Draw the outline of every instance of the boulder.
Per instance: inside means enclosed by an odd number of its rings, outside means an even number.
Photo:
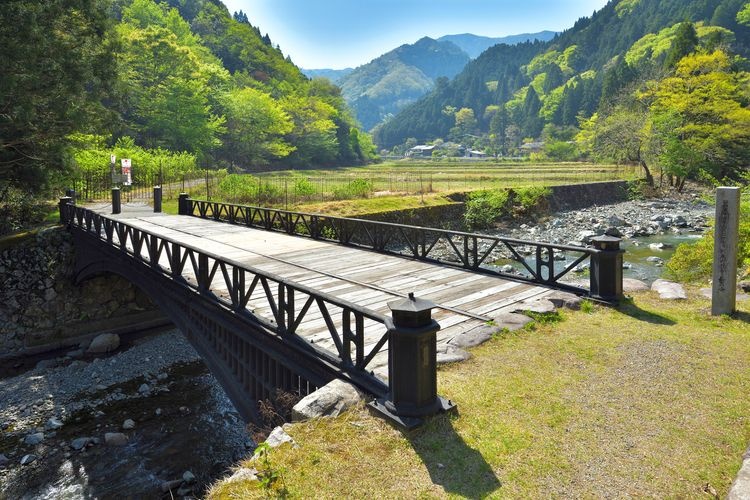
[[[131,430],[135,428],[135,422],[131,419],[127,419],[122,423],[122,428],[125,430]]]
[[[362,398],[361,393],[352,385],[340,379],[336,379],[314,392],[306,396],[295,405],[292,410],[292,421],[294,422],[307,420],[318,417],[329,416],[337,416],[347,409],[357,404]]]
[[[105,433],[105,444],[108,446],[123,446],[127,445],[128,439],[126,435],[122,433]]]
[[[442,346],[438,346],[437,349],[436,361],[438,365],[465,361],[471,357],[470,353],[462,349],[453,346],[449,344],[443,344]]]
[[[280,446],[285,443],[294,443],[294,440],[284,431],[282,427],[276,427],[269,435],[265,442],[272,448],[276,448]]]
[[[20,465],[24,466],[33,463],[38,457],[32,454],[28,454],[23,456],[20,462]]]
[[[83,437],[72,440],[70,447],[71,446],[74,450],[80,450],[84,448],[91,442],[91,438],[89,437]]]
[[[60,428],[64,426],[63,422],[58,418],[56,417],[52,417],[50,418],[49,418],[45,426],[46,429],[51,430],[55,430]]]
[[[554,304],[550,300],[544,299],[538,299],[520,302],[512,312],[516,313],[533,312],[533,313],[546,314],[555,312],[556,308]]]
[[[462,348],[471,347],[484,343],[491,338],[494,333],[498,330],[497,327],[488,325],[481,325],[471,330],[458,334],[449,341],[449,344]]]
[[[645,291],[649,290],[649,286],[643,281],[631,278],[623,278],[623,292],[638,292]]]
[[[522,328],[527,324],[533,321],[533,319],[525,315],[516,313],[504,313],[497,315],[493,318],[498,329],[501,330],[507,329],[509,331],[515,331]]]
[[[9,463],[9,459],[3,454],[0,454],[0,467],[4,467],[5,465]]]
[[[660,298],[666,300],[680,300],[687,299],[687,295],[681,284],[661,279],[654,281],[650,289],[659,293]]]
[[[554,304],[556,308],[565,308],[573,310],[579,310],[581,307],[582,298],[572,293],[560,291],[556,291],[550,295],[546,296],[546,299]]]
[[[94,338],[88,347],[87,352],[92,353],[105,353],[113,351],[119,347],[120,343],[120,337],[116,334],[101,334]]]
[[[38,432],[26,436],[24,440],[24,444],[31,446],[35,446],[39,444],[43,441],[45,436],[42,432]]]

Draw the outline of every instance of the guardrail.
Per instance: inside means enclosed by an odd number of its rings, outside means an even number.
[[[60,222],[83,232],[129,255],[155,272],[173,279],[193,291],[217,301],[229,310],[246,315],[281,337],[297,336],[301,323],[317,309],[325,324],[336,349],[335,353],[306,343],[321,358],[346,372],[358,372],[366,375],[368,365],[388,341],[388,333],[385,326],[386,316],[353,303],[316,290],[281,277],[152,232],[140,229],[121,221],[72,204],[68,197],[60,200]],[[367,321],[382,325],[382,334],[368,351],[365,347],[365,329]],[[373,378],[372,385],[381,385],[380,392],[385,391],[385,385]],[[379,328],[370,324],[370,334]],[[263,309],[270,311],[270,315],[261,314]]]
[[[261,229],[333,242],[421,260],[446,264],[518,280],[522,280],[587,295],[608,302],[615,302],[622,297],[622,252],[617,238],[603,237],[593,239],[594,247],[582,247],[530,241],[487,235],[350,218],[346,218],[201,200],[190,199],[186,194],[181,194],[178,213]],[[561,281],[563,277],[583,269],[586,263],[590,271],[589,288]],[[519,263],[524,274],[502,272],[501,267],[491,264],[501,256]]]

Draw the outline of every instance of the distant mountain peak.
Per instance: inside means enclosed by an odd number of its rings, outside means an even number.
[[[547,30],[535,33],[527,33],[498,37],[490,37],[477,35],[469,33],[446,35],[436,39],[439,41],[445,41],[452,42],[468,54],[473,59],[477,57],[488,48],[495,45],[503,43],[509,45],[513,45],[524,42],[537,40],[544,41],[548,41],[554,38],[557,34],[557,32]]]

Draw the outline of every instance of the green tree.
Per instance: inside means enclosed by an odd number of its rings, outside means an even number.
[[[685,56],[694,52],[699,43],[698,37],[693,23],[687,21],[680,24],[678,27],[670,49],[665,60],[665,66],[672,69]]]
[[[233,165],[245,166],[266,163],[270,160],[286,157],[296,148],[284,141],[284,136],[292,131],[294,127],[292,120],[279,103],[266,93],[252,88],[243,88],[230,91],[223,100],[227,119],[226,125],[227,131],[224,152]]]
[[[62,153],[68,144],[67,135],[77,131],[90,131],[101,125],[109,115],[99,103],[109,95],[116,74],[112,56],[115,45],[108,35],[111,25],[108,15],[108,3],[102,0],[63,0],[49,1],[9,0],[3,2],[0,11],[0,108],[0,183],[0,199],[9,184],[37,190],[45,185],[49,173],[62,169]]]
[[[736,18],[737,22],[741,24],[746,26],[750,26],[750,3],[746,3],[742,8],[737,14]]]
[[[746,165],[750,162],[750,109],[746,106],[750,98],[746,86],[750,73],[734,71],[731,59],[722,51],[716,51],[710,54],[696,54],[685,57],[678,64],[674,75],[659,82],[646,96],[653,99],[650,107],[651,119],[655,125],[653,129],[663,145],[659,158],[669,173],[677,175],[683,183],[685,178],[705,174],[716,180],[722,180],[727,177],[737,179],[742,176]]]

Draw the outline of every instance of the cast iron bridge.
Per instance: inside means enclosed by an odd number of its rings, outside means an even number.
[[[129,280],[146,293],[189,339],[245,419],[256,420],[258,401],[272,397],[278,389],[304,396],[337,377],[347,379],[368,393],[381,398],[388,393],[388,334],[385,324],[390,315],[387,303],[413,293],[436,304],[432,317],[441,325],[437,337],[438,351],[452,339],[518,307],[520,302],[531,301],[562,289],[604,300],[615,299],[621,294],[621,274],[608,270],[621,252],[604,241],[596,248],[564,246],[443,230],[195,200],[181,196],[179,216],[154,213],[147,207],[125,207],[123,214],[105,215],[108,210],[76,206],[66,197],[60,203],[61,221],[71,229],[76,250],[76,278],[78,282],[102,273],[115,273]],[[518,264],[524,275],[502,273],[492,264],[502,254]],[[581,263],[591,265],[590,281],[582,287],[581,280],[566,282]]]

